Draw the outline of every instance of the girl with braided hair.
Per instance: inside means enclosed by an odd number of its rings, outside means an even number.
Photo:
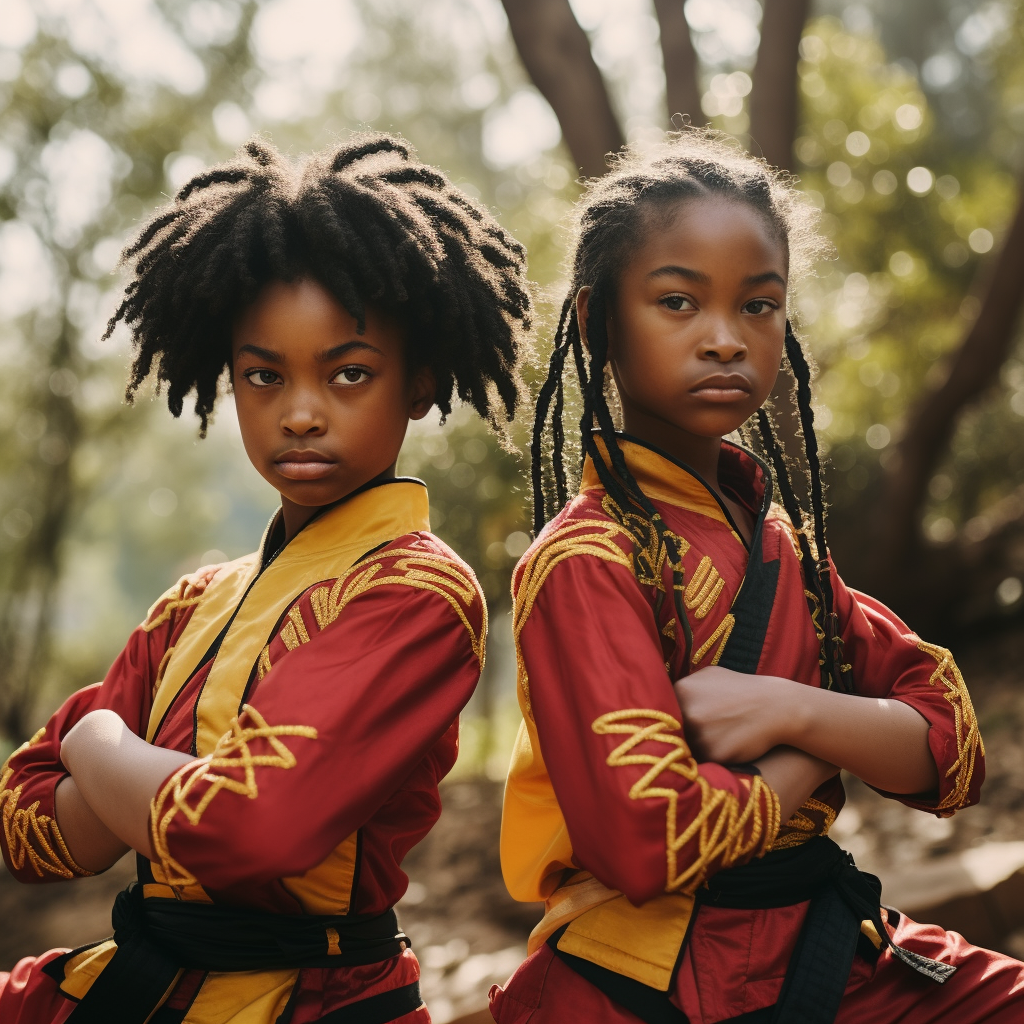
[[[513,574],[514,620],[523,718],[505,793],[501,848],[503,875],[514,898],[546,903],[525,961],[503,989],[492,989],[491,1012],[498,1023],[602,1022],[791,1024],[1018,1021],[1024,1013],[1024,965],[880,906],[879,884],[826,836],[845,800],[839,767],[908,806],[946,816],[978,800],[984,752],[966,687],[948,652],[918,639],[887,608],[842,584],[829,557],[807,361],[787,315],[788,289],[816,252],[812,219],[787,178],[707,132],[685,131],[648,156],[627,150],[604,178],[590,182],[578,206],[569,285],[537,407],[532,451],[536,540]],[[807,466],[810,514],[800,506],[766,403],[784,357],[795,377]],[[575,369],[582,401],[580,493],[570,501],[562,422],[567,363]],[[747,444],[725,439],[740,430]]]
[[[112,939],[23,961],[0,979],[0,1022],[263,1024],[326,1021],[427,1024],[416,958],[393,910],[408,885],[401,861],[439,817],[438,784],[456,761],[459,714],[475,687],[484,659],[487,608],[471,568],[429,531],[427,492],[421,481],[396,477],[395,466],[408,424],[436,406],[447,415],[457,395],[497,428],[516,412],[521,390],[518,363],[531,318],[523,249],[485,211],[395,137],[363,134],[296,167],[263,141],[251,141],[234,160],[192,178],[125,251],[130,283],[106,333],[123,321],[137,345],[127,397],[153,370],[176,417],[191,391],[203,433],[223,383],[232,390],[247,455],[282,498],[256,553],[184,578],[158,600],[103,681],[70,697],[41,732],[9,759],[0,776],[1,844],[7,866],[22,882],[68,880],[103,871],[130,849],[137,853],[138,882],[117,898]]]

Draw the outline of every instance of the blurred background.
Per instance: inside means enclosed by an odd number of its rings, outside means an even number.
[[[924,637],[955,649],[976,699],[991,766],[983,806],[951,820],[935,820],[886,803],[856,784],[836,831],[860,860],[891,878],[899,893],[982,941],[1024,953],[1024,893],[1009,895],[1024,859],[1021,659],[1024,655],[1024,374],[1018,313],[1024,294],[1024,215],[1019,207],[1024,150],[1024,2],[777,0],[15,0],[1,0],[0,30],[0,759],[22,743],[70,691],[100,678],[152,601],[183,572],[253,550],[277,499],[244,458],[228,396],[202,442],[195,419],[172,420],[158,395],[123,404],[129,338],[98,342],[118,297],[117,254],[141,221],[197,170],[228,156],[255,131],[297,157],[363,126],[400,132],[488,206],[528,248],[542,319],[529,379],[538,382],[561,289],[566,217],[584,176],[604,173],[604,154],[623,143],[656,141],[677,112],[720,129],[797,176],[835,250],[795,292],[796,317],[818,364],[816,420],[827,457],[832,547],[846,580],[888,601]],[[434,530],[473,563],[487,592],[493,622],[487,670],[466,716],[462,752],[439,828],[412,857],[403,917],[425,962],[425,988],[439,1022],[479,1008],[488,985],[514,968],[538,909],[510,904],[496,871],[497,801],[518,719],[508,611],[510,570],[528,545],[528,458],[503,450],[481,425],[458,409],[443,431],[431,417],[411,431],[399,468],[429,483]],[[77,891],[17,889],[0,873],[0,918],[17,923],[0,945],[0,970],[34,948],[98,937],[125,866]],[[785,436],[797,441],[786,379],[774,398]],[[524,413],[512,436],[522,450],[530,418]],[[912,878],[932,880],[915,898]]]

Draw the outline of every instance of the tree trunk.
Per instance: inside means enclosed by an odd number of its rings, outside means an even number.
[[[666,103],[670,124],[676,114],[687,115],[691,124],[700,125],[708,122],[701,108],[697,69],[697,59],[687,21],[685,17],[683,0],[653,0],[660,31],[660,39],[666,83]]]
[[[1024,302],[1024,201],[1020,203],[997,259],[982,268],[974,293],[984,298],[980,314],[953,357],[943,384],[924,395],[909,415],[905,429],[886,470],[885,485],[879,506],[885,513],[879,525],[876,572],[880,579],[908,560],[920,543],[919,516],[929,479],[953,435],[960,412],[995,380],[1015,337],[1014,328]]]
[[[587,36],[577,21],[567,0],[502,0],[508,19],[512,36],[523,63],[533,82],[555,112],[561,127],[563,138],[574,162],[585,177],[600,177],[607,171],[606,154],[620,148],[624,140],[603,79],[593,58]]]
[[[771,165],[788,170],[792,169],[792,152],[798,120],[798,93],[796,69],[799,56],[799,45],[811,0],[764,0],[761,36],[754,73],[750,105],[750,132],[755,152],[759,151]]]

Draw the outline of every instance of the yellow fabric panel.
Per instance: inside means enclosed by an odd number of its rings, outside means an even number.
[[[350,907],[358,848],[358,833],[353,833],[329,854],[325,860],[301,875],[282,879],[282,885],[299,900],[305,913],[327,915],[348,914]]]
[[[693,897],[666,893],[637,908],[621,895],[590,910],[572,921],[558,942],[558,948],[661,991],[667,991],[693,908]]]
[[[197,607],[174,647],[160,678],[151,713],[146,738],[151,743],[160,723],[174,699],[226,624],[253,577],[259,569],[259,553],[252,553],[229,563],[204,592]]]
[[[728,525],[728,520],[717,501],[700,481],[670,460],[644,446],[620,439],[619,444],[631,472],[644,493],[651,499],[664,502],[708,517]],[[603,488],[591,458],[586,456],[580,483],[580,493]],[[597,444],[607,458],[607,448],[602,437],[596,437]]]
[[[520,727],[514,748],[504,796],[500,848],[502,872],[507,888],[514,899],[526,902],[544,900],[556,889],[566,868],[575,870],[572,848],[565,822],[546,769],[532,719],[526,715]]]
[[[145,887],[144,895],[175,898],[189,902],[212,903],[213,901],[202,886],[196,882],[189,884],[172,884],[169,876],[159,860],[149,861],[155,885]]]
[[[283,1011],[300,973],[296,970],[220,973],[209,973],[184,1020],[183,1024],[275,1024]]]
[[[83,999],[98,977],[116,953],[117,947],[113,939],[108,939],[86,949],[76,956],[67,961],[64,967],[65,978],[58,988],[65,994],[77,1000]],[[161,1005],[173,989],[183,972],[179,971],[161,999]]]
[[[262,574],[245,597],[244,611],[237,615],[224,639],[199,700],[196,745],[200,757],[210,754],[237,714],[250,677],[269,636],[291,603],[304,591],[319,581],[340,577],[367,551],[407,533],[429,530],[429,507],[426,489],[418,483],[397,482],[374,487],[351,498],[301,530]],[[165,711],[228,621],[259,568],[258,552],[232,563],[207,589],[175,647],[154,702],[147,738],[151,740]]]
[[[528,942],[528,953],[532,954],[543,945],[552,934],[564,925],[603,903],[618,898],[621,894],[605,886],[587,871],[580,871],[562,884],[545,902],[545,915],[531,931]]]

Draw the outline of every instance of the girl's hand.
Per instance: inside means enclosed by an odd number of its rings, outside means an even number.
[[[779,744],[787,742],[786,729],[792,701],[798,694],[799,684],[778,677],[753,675],[713,666],[676,681],[674,687],[681,711],[685,737],[698,760],[729,764],[752,763]]]

